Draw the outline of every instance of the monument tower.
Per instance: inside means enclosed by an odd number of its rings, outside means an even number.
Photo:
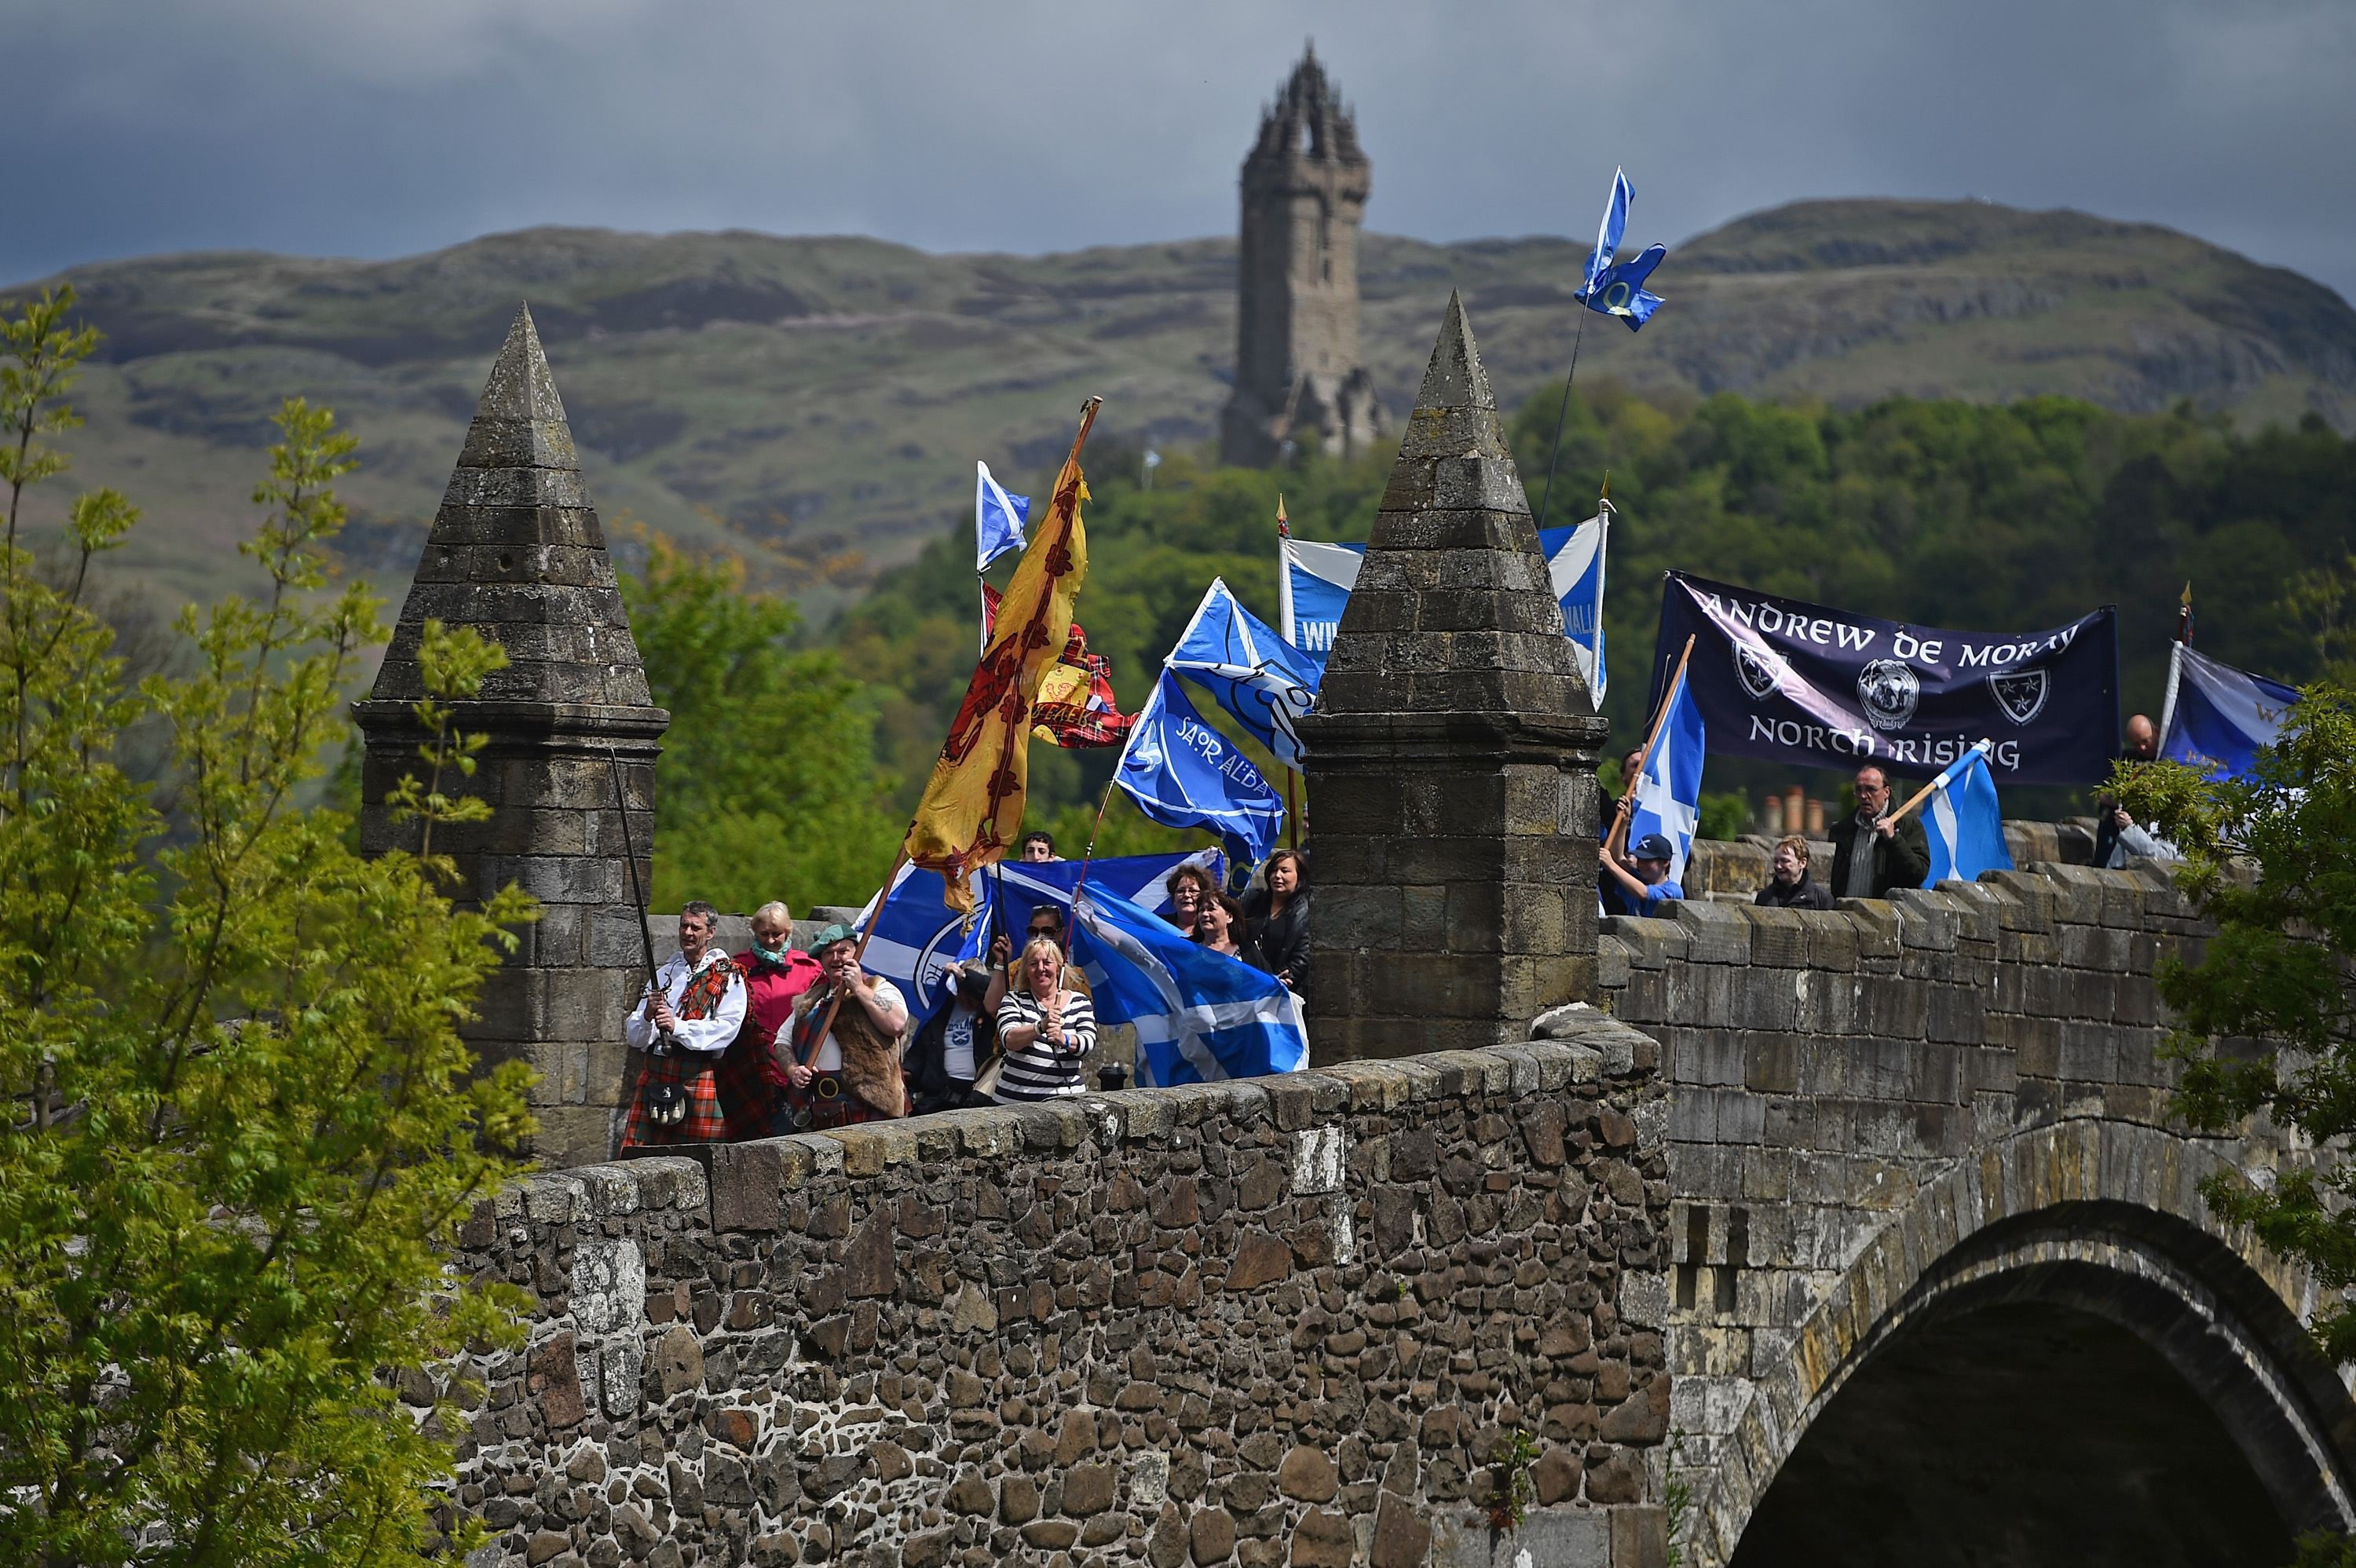
[[[1237,362],[1234,390],[1222,420],[1221,458],[1226,463],[1258,466],[1276,462],[1286,441],[1338,453],[1365,446],[1381,431],[1385,418],[1370,376],[1358,358],[1357,236],[1370,187],[1370,163],[1359,146],[1354,123],[1313,54],[1312,47],[1263,117],[1258,140],[1242,167]]]

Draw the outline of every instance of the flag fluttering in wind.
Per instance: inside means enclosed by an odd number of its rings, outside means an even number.
[[[1239,749],[1199,717],[1174,675],[1165,667],[1151,698],[1137,718],[1113,780],[1150,819],[1170,827],[1204,827],[1219,834],[1237,860],[1256,864],[1274,848],[1284,819],[1283,801]]]
[[[1308,1045],[1298,998],[1273,976],[1195,943],[1173,926],[1090,881],[1076,891],[1072,956],[1089,979],[1098,1022],[1129,1022],[1134,1027],[1140,1049],[1140,1083],[1163,1086],[1296,1071],[1307,1066]]]
[[[1165,665],[1213,697],[1281,763],[1298,768],[1302,759],[1296,721],[1312,708],[1322,672],[1318,666],[1242,606],[1221,579],[1215,580]]]
[[[1540,530],[1540,549],[1548,565],[1552,589],[1564,612],[1564,630],[1599,711],[1608,687],[1601,618],[1611,511],[1608,507],[1577,527]],[[1280,539],[1286,617],[1283,636],[1322,673],[1367,546],[1362,543],[1325,543],[1286,538]]]
[[[1662,835],[1673,848],[1669,879],[1680,881],[1698,823],[1698,808],[1707,750],[1706,729],[1702,715],[1682,670],[1667,697],[1667,711],[1657,730],[1643,772],[1633,787],[1634,804],[1627,831],[1631,844],[1654,832]]]
[[[1945,880],[1976,880],[1983,871],[2014,869],[2004,834],[1998,797],[1987,761],[1993,741],[1982,740],[1933,780],[1923,811],[1931,867],[1922,885],[1928,889]]]
[[[1089,653],[1082,626],[1074,621],[1062,655],[1044,677],[1034,709],[1034,738],[1065,749],[1092,749],[1123,744],[1138,718],[1119,714],[1111,680],[1108,656]]]
[[[2275,743],[2300,694],[2293,688],[2236,668],[2196,652],[2180,641],[2174,645],[2158,756],[2224,777],[2244,777],[2254,773],[2257,752]]]
[[[1080,508],[1087,495],[1078,456],[1101,400],[1092,399],[1056,485],[1050,511],[1032,538],[1000,604],[994,626],[911,823],[903,850],[910,863],[942,873],[950,907],[966,913],[973,905],[967,872],[1001,859],[1020,831],[1027,784],[1028,752],[1040,686],[1069,636],[1074,604],[1087,571],[1087,545]]]
[[[1665,256],[1665,246],[1655,243],[1625,263],[1614,261],[1624,235],[1633,192],[1623,172],[1615,170],[1613,186],[1600,229],[1598,241],[1586,264],[1583,285],[1573,294],[1593,311],[1621,317],[1633,333],[1647,322],[1664,301],[1644,288],[1645,282]]]
[[[986,464],[978,461],[976,515],[977,540],[977,575],[1005,552],[1023,548],[1031,504],[1030,497],[1010,495],[993,477]]]
[[[866,931],[873,920],[873,933],[860,959],[862,966],[892,981],[904,993],[914,1026],[919,1028],[950,1000],[949,974],[959,963],[980,956],[988,950],[988,929],[949,907],[945,882],[937,872],[905,864],[897,871],[878,919],[872,897],[854,926]]]

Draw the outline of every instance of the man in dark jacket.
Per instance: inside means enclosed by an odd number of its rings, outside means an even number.
[[[1755,905],[1828,911],[1834,906],[1831,895],[1809,875],[1810,850],[1804,837],[1796,834],[1782,838],[1772,854],[1771,880],[1755,897]]]
[[[951,1000],[916,1033],[908,1050],[905,1067],[914,1112],[920,1115],[991,1103],[973,1093],[973,1082],[995,1054],[995,1024],[981,1005],[991,987],[989,973],[978,965],[959,966],[948,979],[954,988]]]
[[[1887,776],[1879,767],[1868,764],[1856,775],[1857,813],[1833,826],[1831,835],[1836,849],[1829,891],[1835,898],[1884,898],[1892,888],[1920,889],[1930,868],[1926,834],[1915,815],[1893,823],[1891,794]]]

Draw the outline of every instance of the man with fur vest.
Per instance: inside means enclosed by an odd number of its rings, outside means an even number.
[[[857,959],[858,934],[846,925],[835,924],[819,931],[810,946],[822,969],[822,979],[795,1000],[793,1019],[777,1034],[775,1052],[787,1075],[787,1115],[798,1127],[823,1128],[905,1116],[910,1113],[902,1068],[902,1038],[909,1019],[905,997],[889,980],[863,971]]]

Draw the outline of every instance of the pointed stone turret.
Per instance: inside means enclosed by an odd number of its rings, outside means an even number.
[[[1527,505],[1460,298],[1452,295],[1312,711],[1301,723],[1314,825],[1312,1040],[1317,1061],[1518,1042],[1538,1012],[1595,995],[1596,761],[1606,731],[1574,661]]]
[[[471,790],[494,808],[487,821],[436,828],[434,848],[458,861],[462,898],[477,902],[512,880],[541,900],[542,917],[485,989],[469,1037],[487,1062],[519,1058],[539,1070],[537,1154],[552,1167],[609,1158],[632,1083],[621,1041],[621,1019],[643,981],[612,756],[618,756],[642,879],[649,875],[655,763],[669,715],[655,706],[557,391],[528,308],[519,310],[491,371],[370,696],[353,708],[367,741],[360,835],[367,853],[418,847],[419,825],[393,823],[382,802],[400,779],[418,766],[413,703],[424,695],[417,657],[424,621],[472,627],[506,648],[511,663],[486,679],[478,699],[456,704],[458,729],[490,736],[472,781],[444,776],[443,788]]]

